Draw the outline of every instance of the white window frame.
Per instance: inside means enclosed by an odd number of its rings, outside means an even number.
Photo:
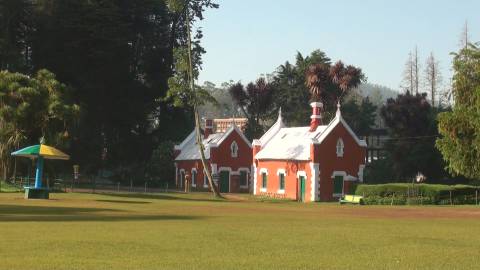
[[[197,169],[196,168],[192,168],[191,171],[191,185],[192,187],[196,187],[196,183],[197,179],[196,179],[198,175]],[[194,176],[194,174],[195,175],[195,179]],[[195,174],[194,173],[195,171]]]
[[[342,138],[340,138],[337,140],[336,147],[336,151],[337,157],[343,157],[344,153],[344,143]]]
[[[186,176],[185,169],[180,169],[179,172],[180,173],[179,176],[179,180],[180,184],[179,187],[182,188],[184,187],[185,178]],[[183,175],[183,180],[182,177],[182,173]]]
[[[209,184],[208,186],[208,178],[206,174],[204,174],[203,185],[204,188],[208,188]]]
[[[231,157],[236,158],[238,157],[238,149],[239,151],[238,144],[235,142],[237,141],[233,141],[230,146],[231,153]]]
[[[278,191],[276,192],[279,194],[285,194],[286,179],[287,173],[286,175],[286,170],[284,169],[278,169],[277,172],[279,187]],[[282,189],[281,190],[280,183],[280,175],[283,175],[284,177],[284,188]]]
[[[268,186],[268,169],[264,168],[262,168],[260,169],[261,183],[260,192],[267,192]],[[263,173],[265,173],[267,177],[266,176],[267,182],[267,187],[265,188],[263,188]]]
[[[247,168],[239,168],[238,171],[239,176],[241,176],[241,172],[243,171],[246,172],[246,185],[241,185],[241,183],[239,183],[240,188],[248,188],[249,184],[250,170]]]
[[[331,178],[332,180],[332,185],[336,176],[342,176],[343,180],[342,187],[342,193],[333,193],[332,196],[335,197],[340,197],[344,195],[345,184],[346,178],[348,174],[344,171],[334,171],[332,174]]]

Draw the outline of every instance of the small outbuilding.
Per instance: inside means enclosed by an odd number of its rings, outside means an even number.
[[[245,136],[242,131],[246,123],[246,119],[206,119],[204,129],[202,136],[206,159],[210,167],[211,173],[219,175],[219,189],[221,193],[238,192],[249,192],[251,184],[250,183],[252,168],[252,146]],[[208,180],[204,173],[194,129],[185,140],[174,148],[175,154],[175,168],[176,172],[175,179],[177,188],[184,188],[186,178],[191,181],[190,185],[192,190],[209,190]]]
[[[367,143],[363,140],[360,140],[342,117],[339,104],[335,116],[326,126],[322,124],[323,103],[315,102],[311,104],[313,110],[310,126],[302,127],[285,127],[280,110],[277,122],[260,138],[253,141],[253,194],[257,195],[298,200],[306,202],[313,201],[328,201],[337,200],[344,194],[348,194],[354,183],[363,182],[363,172],[365,165]]]

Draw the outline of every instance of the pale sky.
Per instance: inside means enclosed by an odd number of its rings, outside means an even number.
[[[345,0],[326,1],[314,0],[217,0],[221,8],[205,12],[205,20],[197,24],[205,31],[202,43],[207,52],[203,58],[204,64],[198,82],[209,81],[219,85],[223,82],[231,80],[247,83],[256,79],[263,73],[271,73],[287,60],[294,63],[297,50],[305,55],[316,49],[321,49],[334,61],[339,60],[362,68],[368,78],[368,82],[384,85],[395,89],[399,88],[403,71],[409,52],[417,46],[422,70],[427,57],[432,50],[439,61],[445,83],[451,75],[451,52],[458,50],[460,37],[466,20],[468,21],[470,37],[472,41],[480,41],[480,0],[419,0],[415,1]]]

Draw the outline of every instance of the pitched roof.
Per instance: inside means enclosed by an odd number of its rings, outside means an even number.
[[[175,148],[176,150],[180,150],[180,154],[175,159],[176,161],[181,160],[199,160],[201,157],[199,148],[196,141],[195,134],[195,129],[180,145],[176,145]],[[226,132],[222,133],[217,133],[211,134],[205,139],[202,134],[202,142],[205,148],[205,158],[208,159],[210,158],[210,149],[213,147],[218,147],[232,132],[236,131],[245,142],[251,147],[250,143],[236,125],[232,125]]]
[[[359,140],[358,138],[345,121],[341,115],[340,111],[338,108],[335,118],[327,125],[318,126],[314,132],[309,132],[310,126],[302,127],[288,128],[284,127],[283,121],[280,113],[277,121],[261,138],[253,143],[262,147],[255,157],[257,159],[291,160],[310,160],[310,144],[321,144],[328,135],[338,124],[342,124],[360,146],[366,147],[366,142],[363,140]]]
[[[281,128],[275,134],[259,152],[256,156],[257,159],[277,159],[300,160],[310,160],[310,145],[313,139],[324,130],[327,126],[318,126],[315,132],[310,132],[310,127]]]

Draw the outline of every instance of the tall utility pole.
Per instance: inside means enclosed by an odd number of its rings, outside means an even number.
[[[193,93],[194,103],[195,126],[196,134],[197,145],[198,145],[201,157],[201,160],[204,172],[208,179],[211,190],[215,197],[222,197],[218,189],[213,180],[212,174],[209,169],[209,165],[205,157],[203,141],[201,133],[200,124],[200,119],[198,111],[198,102],[194,85],[193,63],[192,56],[192,48],[191,33],[189,15],[189,1],[186,1],[185,12],[186,24],[188,35],[188,49],[189,71],[189,83],[192,93]]]

